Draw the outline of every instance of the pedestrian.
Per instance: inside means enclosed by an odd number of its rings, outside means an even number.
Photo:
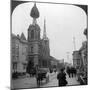
[[[73,67],[71,67],[71,73],[72,79],[75,73],[75,68]]]
[[[66,71],[69,77],[70,79],[71,77],[71,72],[70,67],[67,67],[67,71]]]
[[[36,74],[36,76],[37,86],[40,87],[41,81],[41,74],[39,70],[38,71]]]
[[[50,75],[49,71],[47,71],[46,76],[46,83],[50,82],[49,81],[49,77]]]
[[[74,69],[74,74],[75,78],[77,74],[77,71],[75,67]]]
[[[57,76],[58,82],[58,86],[66,86],[67,85],[66,74],[64,71],[64,69],[61,69]]]

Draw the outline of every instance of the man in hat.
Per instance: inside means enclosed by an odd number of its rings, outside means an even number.
[[[65,74],[63,67],[58,74],[57,76],[58,82],[58,86],[66,86],[67,85],[66,76],[66,72]]]

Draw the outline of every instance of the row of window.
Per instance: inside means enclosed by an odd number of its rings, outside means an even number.
[[[39,39],[40,37],[40,33],[39,32],[35,34],[34,30],[33,29],[30,33],[31,37],[31,39],[35,39],[33,38]]]
[[[14,71],[16,71],[18,66],[18,63],[13,63],[13,66],[12,67]],[[27,65],[26,64],[22,64],[23,66],[23,68],[21,69],[25,70]]]

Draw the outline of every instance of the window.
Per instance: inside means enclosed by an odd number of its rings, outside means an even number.
[[[25,71],[26,67],[26,64],[23,64],[23,68]]]
[[[17,45],[16,43],[16,49],[20,48],[19,47],[18,43]]]
[[[33,53],[33,47],[31,47],[31,53]]]
[[[38,32],[38,39],[40,39],[40,32]]]
[[[17,68],[17,63],[13,63],[13,69],[16,70]]]
[[[34,39],[34,30],[32,30],[31,33],[31,39]]]
[[[80,59],[77,59],[77,65],[80,65]]]
[[[12,58],[12,60],[15,60],[15,55],[13,55]]]

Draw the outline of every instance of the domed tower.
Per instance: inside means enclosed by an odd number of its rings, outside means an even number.
[[[39,61],[39,50],[40,36],[40,28],[38,24],[37,23],[36,19],[39,18],[39,13],[38,9],[36,5],[36,2],[31,10],[30,16],[34,19],[33,20],[32,25],[31,23],[28,29],[28,58],[30,62],[30,60],[33,61],[34,65],[34,66],[38,65]]]

